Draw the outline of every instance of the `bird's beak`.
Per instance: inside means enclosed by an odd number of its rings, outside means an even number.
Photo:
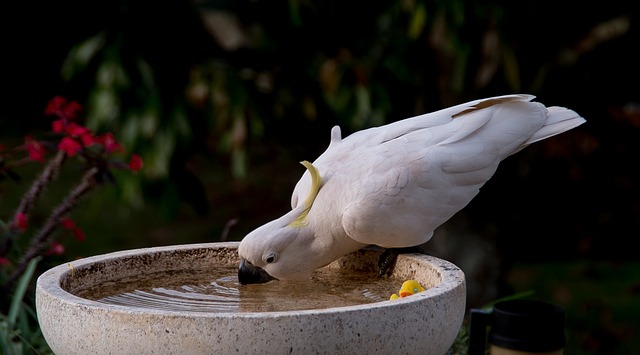
[[[238,272],[238,279],[241,285],[248,284],[265,283],[272,280],[277,280],[270,275],[263,269],[255,266],[248,262],[243,259],[241,259]]]

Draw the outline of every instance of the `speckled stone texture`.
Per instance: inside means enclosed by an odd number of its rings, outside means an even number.
[[[394,353],[445,354],[452,344],[463,321],[466,295],[464,274],[459,268],[449,262],[426,255],[412,254],[400,255],[393,274],[404,279],[415,279],[429,289],[413,296],[395,300],[354,306],[302,311],[251,313],[204,313],[163,311],[104,304],[74,296],[74,292],[108,280],[112,277],[192,267],[196,263],[203,267],[238,262],[236,242],[224,243],[194,244],[123,251],[78,260],[52,268],[40,276],[37,282],[36,298],[38,318],[45,339],[56,354],[296,354],[389,354]],[[363,250],[347,256],[327,266],[358,269],[375,267],[379,251]]]

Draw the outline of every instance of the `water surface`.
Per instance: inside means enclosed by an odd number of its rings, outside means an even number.
[[[317,271],[311,280],[302,282],[273,281],[265,284],[251,285],[240,285],[237,278],[237,267],[230,266],[207,270],[185,270],[148,274],[106,282],[76,294],[81,297],[108,304],[150,309],[199,312],[266,312],[317,309],[364,304],[388,300],[390,295],[400,288],[402,280],[395,278],[379,279],[374,272],[345,271],[344,269],[324,268]]]

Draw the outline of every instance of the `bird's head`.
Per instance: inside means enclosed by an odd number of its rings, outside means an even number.
[[[316,268],[321,267],[323,264],[313,250],[313,234],[305,227],[280,226],[281,219],[271,222],[255,230],[246,236],[241,242],[238,251],[240,258],[240,264],[238,272],[238,276],[240,284],[264,283],[274,279],[283,280],[302,280],[309,279]]]
[[[283,216],[260,227],[248,234],[240,243],[238,250],[240,261],[238,276],[240,284],[264,283],[274,279],[285,280],[302,280],[310,278],[315,269],[326,264],[326,257],[317,252],[319,242],[315,236],[313,226],[309,226],[308,215],[310,210],[321,186],[321,178],[316,168],[311,164],[305,161],[301,163],[310,171],[312,181],[310,190],[304,202]]]

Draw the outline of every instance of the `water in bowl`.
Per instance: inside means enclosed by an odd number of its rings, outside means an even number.
[[[103,303],[137,308],[162,310],[216,313],[227,312],[269,312],[317,309],[348,306],[385,301],[400,288],[402,280],[394,278],[379,279],[374,272],[358,272],[335,268],[320,268],[309,281],[297,282],[273,281],[265,284],[251,285],[240,285],[237,278],[237,267],[231,266],[207,270],[186,270],[148,274],[106,282],[76,293],[80,297]]]

